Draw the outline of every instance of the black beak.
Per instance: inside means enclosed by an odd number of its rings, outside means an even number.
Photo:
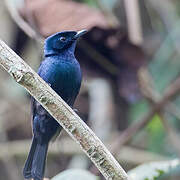
[[[77,39],[86,33],[87,33],[87,30],[80,30],[82,31],[78,31],[76,35],[75,35],[73,39],[77,40],[75,39]]]

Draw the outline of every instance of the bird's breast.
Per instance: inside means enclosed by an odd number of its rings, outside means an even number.
[[[79,63],[75,60],[71,62],[61,61],[52,60],[50,61],[44,61],[41,65],[38,72],[41,77],[49,84],[50,84],[53,89],[67,102],[71,101],[72,98],[76,96],[79,91],[80,86],[81,82],[81,72],[80,68]]]

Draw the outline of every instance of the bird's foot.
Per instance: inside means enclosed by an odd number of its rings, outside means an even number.
[[[74,109],[72,110],[76,113],[80,112],[76,109]]]

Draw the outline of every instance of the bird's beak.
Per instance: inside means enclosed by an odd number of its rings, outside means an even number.
[[[83,29],[85,30],[78,31],[77,33],[74,37],[74,39],[77,39],[86,33],[87,33],[87,30]]]

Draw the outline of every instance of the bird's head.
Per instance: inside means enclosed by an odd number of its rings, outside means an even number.
[[[74,52],[76,42],[78,38],[87,32],[86,30],[82,30],[80,31],[69,31],[59,32],[50,36],[45,40],[44,51],[45,56],[48,55],[60,53],[64,51],[64,50],[68,50]]]

